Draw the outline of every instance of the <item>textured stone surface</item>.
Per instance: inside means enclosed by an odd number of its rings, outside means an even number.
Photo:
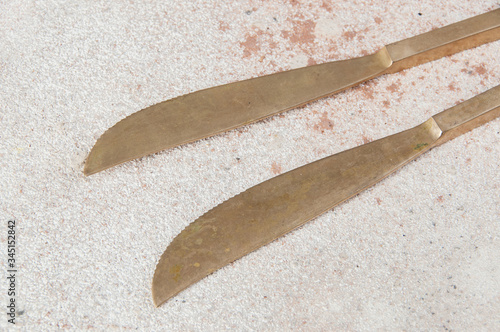
[[[202,280],[157,309],[152,305],[150,286],[156,262],[172,238],[205,211],[251,186],[309,162],[419,124],[433,114],[500,84],[500,41],[398,73],[379,78],[334,96],[233,131],[121,165],[87,178],[82,173],[84,159],[97,138],[118,120],[151,104],[203,88],[292,68],[370,54],[384,45],[497,8],[498,1],[323,1],[175,1],[121,2],[11,1],[0,4],[0,222],[15,219],[18,224],[18,311],[18,325],[26,330],[87,329],[110,330],[114,329],[218,331],[223,330],[496,330],[500,330],[500,197],[500,120],[494,121],[429,152],[370,189],[285,236]],[[6,258],[6,225],[1,235],[3,263]],[[6,305],[6,282],[0,282],[2,305]],[[0,327],[8,326],[3,316]]]

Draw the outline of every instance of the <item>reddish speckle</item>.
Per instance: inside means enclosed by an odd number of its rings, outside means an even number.
[[[479,75],[485,75],[487,72],[486,68],[484,63],[482,63],[482,64],[478,66],[474,66],[473,68],[475,73]]]
[[[369,28],[366,28],[361,31],[363,33],[361,34],[357,34],[357,39],[360,41],[364,39],[365,37],[366,32],[370,31],[369,30]]]
[[[364,98],[369,99],[374,99],[374,90],[372,86],[372,84],[366,84],[360,88],[361,90],[361,92]]]
[[[229,30],[229,25],[225,22],[220,22],[219,25],[219,30],[223,31],[224,32],[228,30]]]
[[[386,88],[386,89],[391,92],[394,93],[398,91],[399,89],[399,84],[394,83],[390,85]]]
[[[372,141],[371,140],[371,139],[364,135],[363,134],[362,139],[364,144],[366,144]]]
[[[309,58],[308,61],[308,66],[315,65],[317,63],[315,59],[311,58]]]
[[[325,129],[326,130],[332,130],[334,125],[333,121],[330,120],[327,116],[327,112],[324,112],[321,117],[320,120],[320,122],[313,127],[314,129],[319,131],[323,133]]]
[[[381,205],[382,200],[380,198],[376,197],[375,199],[378,205]]]
[[[273,162],[271,166],[271,171],[275,174],[280,174],[282,171],[282,169],[280,165],[279,165],[275,162]]]
[[[300,21],[297,20],[292,22],[294,27],[292,31],[282,31],[283,37],[289,39],[291,43],[298,44],[305,44],[313,42],[315,38],[314,31],[316,23],[312,20]]]
[[[243,53],[243,57],[247,57],[253,54],[254,54],[260,50],[260,44],[257,40],[257,36],[253,35],[249,36],[247,36],[246,40],[240,44],[244,49]]]
[[[451,91],[457,91],[460,90],[456,87],[455,87],[454,83],[451,83],[448,85],[448,89]]]
[[[335,53],[336,55],[338,48],[337,50],[337,46],[333,46],[329,48],[328,52],[334,55]]]
[[[385,107],[389,107],[390,105],[390,101],[389,100],[385,100],[384,99],[383,104]]]
[[[246,38],[244,42],[240,42],[240,46],[243,47],[243,57],[247,57],[256,54],[264,48],[267,50],[276,48],[278,46],[274,39],[274,35],[269,31],[264,31],[254,26],[251,32],[247,33]]]
[[[444,199],[442,195],[438,196],[436,200],[440,203],[443,203],[444,201]]]
[[[351,40],[358,34],[354,31],[347,31],[342,34],[342,35],[345,39],[350,40]]]
[[[382,19],[379,17],[375,17],[374,19],[375,23],[379,24],[382,23]]]
[[[487,74],[488,72],[486,68],[484,63],[481,64],[477,66],[472,66],[472,70],[470,69],[465,68],[461,69],[462,74],[463,73],[466,73],[470,75],[476,75],[483,76],[487,78],[488,76]]]
[[[323,1],[321,6],[320,6],[321,8],[326,10],[327,12],[331,12],[333,10],[331,5],[328,3],[324,1]]]

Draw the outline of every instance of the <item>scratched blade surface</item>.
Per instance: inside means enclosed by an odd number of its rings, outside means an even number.
[[[387,50],[384,48],[375,54],[353,59],[322,64],[274,74],[203,90],[156,104],[133,114],[114,125],[100,137],[91,151],[85,164],[84,173],[89,175],[121,163],[169,148],[217,134],[299,106],[342,90],[378,75],[390,66],[392,62]]]
[[[283,174],[253,187],[215,207],[185,228],[171,243],[163,254],[157,266],[153,280],[152,290],[154,303],[158,306],[190,285],[229,263],[268,243],[319,215],[378,181],[428,149],[436,140],[442,132],[432,119],[417,127],[323,159]]]

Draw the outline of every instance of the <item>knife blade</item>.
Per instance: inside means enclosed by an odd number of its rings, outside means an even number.
[[[90,175],[121,163],[210,136],[289,110],[330,95],[384,74],[393,73],[467,49],[500,39],[500,8],[481,15],[385,46],[376,53],[358,58],[332,62],[291,70],[202,90],[159,103],[137,112],[125,118],[106,131],[97,141],[87,157],[84,169],[84,175]]]
[[[154,303],[157,307],[184,289],[220,268],[255,250],[303,224],[371,186],[427,151],[500,116],[500,85],[466,101],[435,115],[425,122],[413,128],[325,158],[298,168],[261,183],[226,201],[207,212],[189,225],[171,242],[159,260],[152,282],[152,293]]]

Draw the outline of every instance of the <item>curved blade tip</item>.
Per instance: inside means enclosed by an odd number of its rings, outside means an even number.
[[[159,307],[169,299],[175,295],[174,293],[170,292],[169,291],[168,287],[166,287],[164,278],[161,278],[160,274],[158,270],[158,266],[157,266],[153,277],[152,286],[152,296],[155,307]]]
[[[83,172],[85,176],[88,176],[96,173],[103,169],[101,169],[97,168],[95,163],[91,157],[91,155],[90,153],[86,161],[85,162]]]
[[[94,145],[94,146],[90,152],[85,162],[83,172],[85,176],[88,176],[99,172],[108,168],[112,166],[113,165],[107,166],[103,166],[103,165],[100,161],[95,155],[96,155],[95,151],[96,145]]]
[[[133,158],[117,158],[117,152],[120,148],[120,146],[112,143],[116,140],[108,139],[109,134],[106,134],[110,131],[108,130],[98,139],[90,151],[85,162],[83,171],[84,175],[88,176],[94,174],[112,167],[131,159]]]

